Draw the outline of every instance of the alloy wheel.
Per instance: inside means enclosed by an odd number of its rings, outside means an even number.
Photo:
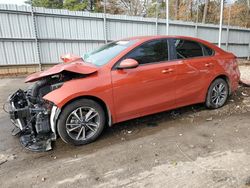
[[[227,89],[225,85],[224,86],[224,82],[223,84],[222,82],[217,84],[213,87],[211,95],[211,101],[214,105],[218,107],[218,106],[222,106],[225,102],[227,98]]]
[[[100,123],[100,116],[98,112],[93,108],[89,107],[79,107],[70,113],[66,120],[66,131],[69,136],[74,140],[78,141],[85,140],[92,137],[97,131],[99,127]]]

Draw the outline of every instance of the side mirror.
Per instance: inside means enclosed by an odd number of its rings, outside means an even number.
[[[126,59],[121,61],[119,66],[117,67],[120,69],[127,69],[136,68],[139,64],[136,60],[132,59]]]

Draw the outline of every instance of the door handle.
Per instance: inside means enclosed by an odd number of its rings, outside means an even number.
[[[210,67],[213,66],[213,63],[206,63],[205,65],[206,67]]]
[[[162,70],[162,73],[164,74],[173,72],[173,69],[166,69]]]

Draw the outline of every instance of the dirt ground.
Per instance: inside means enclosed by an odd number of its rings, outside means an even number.
[[[65,144],[59,139],[54,143],[52,152],[36,153],[28,151],[20,146],[18,138],[11,136],[12,127],[7,114],[0,110],[0,181],[1,187],[94,187],[196,187],[250,187],[250,88],[240,87],[237,92],[233,94],[228,102],[224,107],[217,110],[208,110],[201,104],[161,113],[121,123],[106,129],[100,138],[95,142],[86,146],[76,147]],[[16,78],[8,79],[0,79],[0,106],[4,103],[8,95],[19,87],[24,88],[23,78]],[[250,78],[250,66],[241,66],[242,76]]]

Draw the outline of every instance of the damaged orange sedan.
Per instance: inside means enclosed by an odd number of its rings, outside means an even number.
[[[70,55],[62,56],[64,63],[55,66],[45,71],[32,74],[26,78],[26,82],[35,82],[25,91],[20,89],[9,97],[11,122],[17,127],[22,145],[33,151],[46,151],[51,149],[51,141],[56,140],[58,136],[67,143],[75,145],[82,145],[94,141],[102,132],[105,126],[135,118],[196,103],[204,103],[208,108],[215,109],[225,105],[229,95],[237,89],[240,75],[235,56],[208,42],[195,38],[179,36],[145,36],[124,39],[109,43],[81,57]]]

